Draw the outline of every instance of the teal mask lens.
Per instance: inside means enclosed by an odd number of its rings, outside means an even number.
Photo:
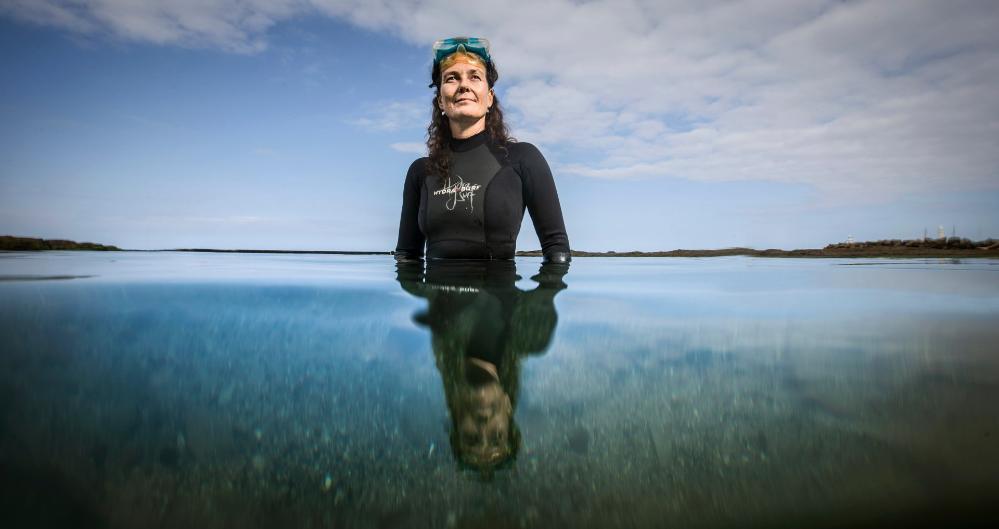
[[[434,56],[434,65],[438,64],[441,60],[450,55],[457,52],[467,52],[476,54],[484,60],[487,64],[490,62],[489,47],[490,45],[488,40],[484,38],[464,37],[455,37],[436,41],[433,46]]]

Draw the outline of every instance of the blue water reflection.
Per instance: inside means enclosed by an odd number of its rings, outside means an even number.
[[[545,268],[536,258],[492,266],[398,266],[387,256],[312,256],[144,253],[0,253],[0,484],[4,527],[344,526],[349,527],[589,527],[871,525],[987,520],[999,483],[999,412],[999,269],[995,260],[578,259],[569,270]],[[504,413],[510,414],[504,443],[479,434]],[[493,375],[473,358],[496,366]]]

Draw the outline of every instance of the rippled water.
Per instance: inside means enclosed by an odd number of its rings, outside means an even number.
[[[871,260],[580,258],[569,268],[542,267],[536,258],[494,265],[430,264],[398,267],[388,256],[303,256],[218,254],[49,252],[0,254],[0,523],[5,527],[709,527],[988,523],[999,486],[999,261]]]

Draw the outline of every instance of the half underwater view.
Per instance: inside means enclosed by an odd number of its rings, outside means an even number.
[[[512,528],[989,526],[999,514],[999,259],[578,258],[569,265],[546,265],[528,256],[509,262],[396,262],[388,255],[301,255],[157,252],[3,252],[0,259],[0,519],[2,527],[201,527]]]

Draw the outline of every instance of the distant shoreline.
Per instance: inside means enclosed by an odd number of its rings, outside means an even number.
[[[709,250],[693,250],[681,249],[669,251],[647,252],[632,251],[628,252],[598,252],[572,251],[573,257],[713,257],[740,256],[770,258],[867,258],[878,257],[901,258],[999,258],[999,249],[940,249],[912,248],[900,249],[892,247],[864,247],[845,249],[804,249],[786,250],[776,249],[758,250],[747,248],[736,248]],[[540,251],[517,252],[517,256],[542,256]]]
[[[136,250],[138,251],[161,252],[184,252],[207,253],[249,253],[254,254],[258,253],[287,254],[321,254],[344,255],[393,255],[392,251],[348,251],[326,250],[263,250],[241,249],[224,249],[183,248],[179,249],[147,250]]]
[[[999,242],[990,239],[977,242],[958,238],[925,240],[890,240],[832,244],[820,249],[797,249],[791,250],[773,249],[759,250],[741,247],[709,250],[694,250],[682,249],[650,252],[632,251],[622,252],[610,251],[604,252],[572,251],[573,257],[712,257],[737,256],[779,258],[871,258],[875,257],[904,258],[999,258]],[[34,251],[57,250],[167,252],[328,255],[394,255],[392,251],[286,250],[232,249],[187,248],[152,250],[124,250],[114,246],[57,239],[43,239],[22,237],[0,236],[0,251]],[[543,253],[539,250],[516,252],[517,257],[540,257]]]

